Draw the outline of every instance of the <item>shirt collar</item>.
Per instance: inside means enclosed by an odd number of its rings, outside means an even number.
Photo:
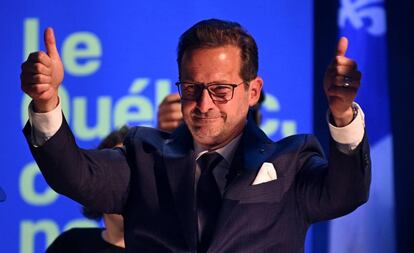
[[[224,146],[214,151],[220,154],[228,164],[231,164],[231,162],[235,153],[237,147],[241,139],[242,133],[240,133],[240,134],[227,144]],[[210,151],[211,151],[200,145],[198,143],[194,141],[195,152],[196,156],[196,160],[202,155]]]

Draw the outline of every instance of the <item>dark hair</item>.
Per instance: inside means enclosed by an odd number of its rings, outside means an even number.
[[[119,144],[123,142],[125,137],[127,134],[129,130],[128,126],[124,126],[117,130],[113,131],[103,139],[96,149],[99,149],[112,148]]]
[[[101,149],[112,148],[121,143],[122,143],[129,129],[127,126],[123,126],[118,130],[113,131],[103,139],[99,145],[98,145],[97,149]],[[82,213],[86,218],[99,221],[102,217],[103,213],[87,207],[83,206],[82,209]]]
[[[177,60],[179,72],[179,78],[181,78],[181,64],[184,53],[195,49],[208,48],[213,48],[222,46],[231,45],[238,47],[240,50],[241,62],[240,77],[245,81],[250,81],[257,77],[258,67],[258,49],[254,39],[239,23],[215,19],[209,19],[198,22],[182,34],[179,40],[177,51]]]

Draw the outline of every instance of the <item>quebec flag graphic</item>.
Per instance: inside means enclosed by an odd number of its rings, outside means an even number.
[[[393,161],[392,138],[388,92],[387,73],[386,14],[384,0],[341,0],[338,16],[339,35],[348,37],[349,45],[347,56],[357,61],[362,77],[361,86],[356,100],[362,107],[366,116],[365,120],[371,149],[372,167],[372,181],[369,202],[349,215],[335,220],[330,223],[329,253],[392,253],[396,252],[395,245],[393,175]]]

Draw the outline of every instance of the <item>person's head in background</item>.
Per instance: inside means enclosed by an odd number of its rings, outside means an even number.
[[[124,230],[123,217],[118,214],[110,214],[99,212],[87,207],[82,207],[82,213],[86,218],[98,221],[103,220],[106,228],[102,234],[103,239],[108,242],[114,244],[116,243],[117,246],[124,246],[123,238]],[[118,147],[122,147],[124,139],[129,129],[127,126],[123,126],[123,127],[110,133],[106,138],[104,138],[98,146],[97,149],[104,149]],[[122,243],[118,241],[122,239]]]
[[[250,114],[256,124],[260,126],[260,125],[262,122],[262,118],[261,107],[265,99],[265,94],[263,90],[263,88],[260,93],[260,96],[258,101],[256,105],[252,107],[250,107]]]

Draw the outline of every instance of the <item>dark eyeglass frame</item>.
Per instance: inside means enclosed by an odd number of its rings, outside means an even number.
[[[234,95],[234,89],[242,84],[248,83],[248,81],[243,81],[237,84],[225,83],[203,83],[195,82],[179,81],[174,84],[177,86],[181,99],[186,100],[194,101],[198,101],[203,93],[204,89],[206,89],[207,90],[209,95],[213,102],[221,103],[222,104],[226,103],[232,99]],[[225,86],[231,88],[231,94],[230,98],[221,98],[214,93],[213,87],[217,87],[220,86]],[[198,93],[191,97],[190,97],[183,95],[182,88],[182,84],[191,84],[200,87],[197,91]]]

